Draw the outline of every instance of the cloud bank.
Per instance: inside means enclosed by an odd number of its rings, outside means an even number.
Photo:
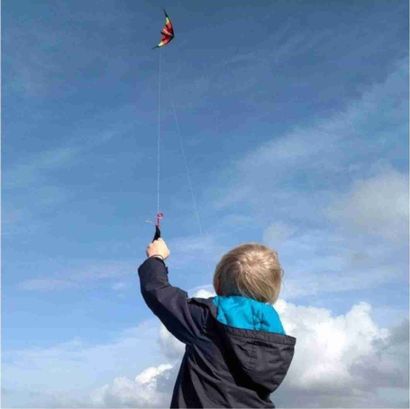
[[[404,321],[398,326],[388,329],[378,327],[372,318],[372,307],[366,303],[357,303],[345,314],[336,316],[326,309],[296,305],[279,299],[276,305],[287,332],[297,337],[297,343],[295,357],[284,383],[272,398],[278,407],[407,407],[409,374],[408,321]],[[99,405],[103,407],[116,406],[126,407],[136,406],[141,407],[147,405],[147,401],[152,395],[152,407],[168,407],[179,364],[185,347],[162,327],[160,331],[160,339],[167,356],[173,364],[165,364],[145,370],[136,377],[134,381],[117,378],[109,386],[105,386]],[[130,391],[133,391],[132,400],[128,400]],[[127,406],[127,402],[132,402],[132,406]],[[141,389],[142,382],[146,387]]]
[[[409,320],[404,321],[399,325],[389,329],[379,327],[373,319],[371,306],[367,303],[356,303],[345,314],[335,315],[328,309],[293,304],[281,299],[274,305],[281,316],[286,332],[298,339],[293,363],[284,382],[271,398],[278,407],[408,407],[409,358]],[[168,407],[180,361],[185,347],[161,326],[157,331],[157,341],[161,346],[163,362],[155,366],[148,366],[133,377],[127,376],[116,376],[111,381],[85,391],[80,394],[71,390],[74,385],[54,389],[54,392],[37,397],[38,404],[49,407]],[[15,376],[20,376],[22,386],[28,374],[31,380],[35,373],[27,374],[24,369],[29,351],[26,351],[26,358],[21,354],[20,364],[14,363]],[[31,356],[33,371],[36,365],[44,364],[45,351]],[[78,344],[78,357],[88,352]],[[71,367],[70,379],[81,368]],[[201,291],[204,296],[212,293],[205,289]]]

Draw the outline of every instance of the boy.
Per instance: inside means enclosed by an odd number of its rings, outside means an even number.
[[[165,262],[170,253],[166,244],[161,238],[149,244],[146,251],[148,258],[138,269],[143,297],[149,307],[173,335],[187,345],[173,391],[171,408],[237,408],[241,407],[256,408],[275,408],[269,396],[282,382],[292,361],[296,339],[285,334],[278,315],[272,305],[278,298],[282,276],[282,270],[275,252],[264,246],[257,244],[245,244],[235,248],[223,256],[216,268],[214,279],[214,285],[217,296],[206,299],[200,298],[187,298],[187,293],[179,288],[171,286],[168,281],[168,272]]]

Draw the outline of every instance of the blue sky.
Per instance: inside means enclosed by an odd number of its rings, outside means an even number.
[[[328,311],[329,317],[348,317],[354,305],[369,305],[363,311],[380,331],[386,327],[393,335],[408,316],[408,7],[406,1],[319,1],[315,2],[283,1],[234,2],[150,1],[3,1],[2,223],[3,399],[8,406],[50,405],[52,391],[54,404],[71,389],[85,394],[119,376],[131,378],[148,367],[166,362],[158,334],[159,325],[141,300],[136,272],[153,229],[146,221],[156,212],[156,147],[158,104],[158,50],[150,50],[158,41],[165,6],[175,25],[176,40],[162,51],[161,148],[161,208],[165,214],[162,231],[171,249],[170,282],[191,292],[211,286],[213,267],[224,252],[241,242],[258,241],[277,248],[285,271],[283,300],[296,306]],[[203,233],[199,228],[178,138],[182,137]],[[390,405],[400,404],[391,400],[386,384],[382,394]],[[85,367],[95,366],[91,384]],[[77,359],[90,363],[83,367],[72,364]],[[60,367],[58,375],[43,368]]]

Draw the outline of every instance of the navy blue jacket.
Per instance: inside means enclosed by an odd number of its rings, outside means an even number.
[[[163,261],[157,258],[149,258],[138,268],[142,294],[147,305],[173,335],[186,345],[185,351],[174,388],[170,408],[275,408],[269,396],[282,382],[288,370],[293,357],[296,339],[290,336],[271,332],[242,329],[223,324],[217,320],[217,308],[210,298],[188,298],[186,292],[169,284],[167,267]]]

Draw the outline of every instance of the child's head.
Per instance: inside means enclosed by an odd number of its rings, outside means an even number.
[[[240,295],[248,297],[264,302],[274,303],[277,299],[280,291],[283,271],[280,265],[277,253],[268,247],[254,243],[250,243],[241,245],[231,250],[222,257],[216,268],[213,281],[214,287],[217,294],[222,296],[226,295]]]

